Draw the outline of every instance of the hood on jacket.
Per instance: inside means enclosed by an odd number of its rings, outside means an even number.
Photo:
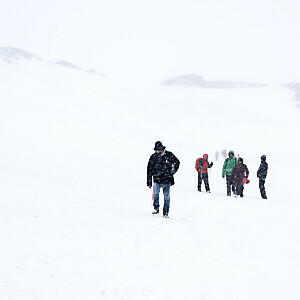
[[[203,154],[203,159],[207,159],[206,160],[208,159],[208,154]]]
[[[261,156],[261,161],[264,162],[266,161],[266,156],[264,155]]]

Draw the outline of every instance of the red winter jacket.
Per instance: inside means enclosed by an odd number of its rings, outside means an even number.
[[[205,154],[204,153],[203,158],[199,158],[197,159],[195,164],[195,168],[198,173],[207,174],[208,172],[208,168],[211,168],[212,164],[213,163],[209,164],[208,161],[208,156],[209,155]]]

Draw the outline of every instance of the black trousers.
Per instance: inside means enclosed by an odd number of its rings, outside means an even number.
[[[235,195],[237,195],[241,197],[245,196],[243,194],[244,188],[244,184],[242,183],[238,183],[236,184],[235,185]]]
[[[232,192],[235,193],[235,187],[232,183],[230,179],[231,175],[226,175],[226,179],[227,191],[227,196],[231,196],[231,190],[232,188]]]
[[[207,174],[198,173],[198,191],[201,191],[202,179],[204,182],[206,191],[210,191],[209,183],[208,178],[208,174],[206,173]]]
[[[265,188],[265,179],[259,179],[259,187],[261,195],[261,196],[263,199],[267,199]]]

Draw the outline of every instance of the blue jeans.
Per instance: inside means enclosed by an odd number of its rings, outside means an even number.
[[[170,202],[170,190],[171,184],[162,184],[154,183],[153,202],[154,209],[159,209],[159,196],[160,188],[164,189],[163,190],[164,197],[164,201],[163,214],[167,214],[169,212]]]

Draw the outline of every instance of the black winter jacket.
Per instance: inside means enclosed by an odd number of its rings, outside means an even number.
[[[152,176],[155,183],[162,184],[169,184],[174,185],[174,179],[173,175],[177,172],[178,168],[179,168],[180,162],[173,153],[168,151],[164,151],[163,153],[156,153],[152,154],[148,162],[147,169],[147,186],[152,186]]]
[[[233,169],[230,179],[233,184],[238,184],[243,182],[243,178],[245,178],[247,179],[249,175],[249,171],[247,165],[243,164],[236,164]]]
[[[268,170],[268,166],[267,162],[263,162],[265,161],[261,162],[261,163],[257,172],[257,177],[260,179],[266,179]]]

